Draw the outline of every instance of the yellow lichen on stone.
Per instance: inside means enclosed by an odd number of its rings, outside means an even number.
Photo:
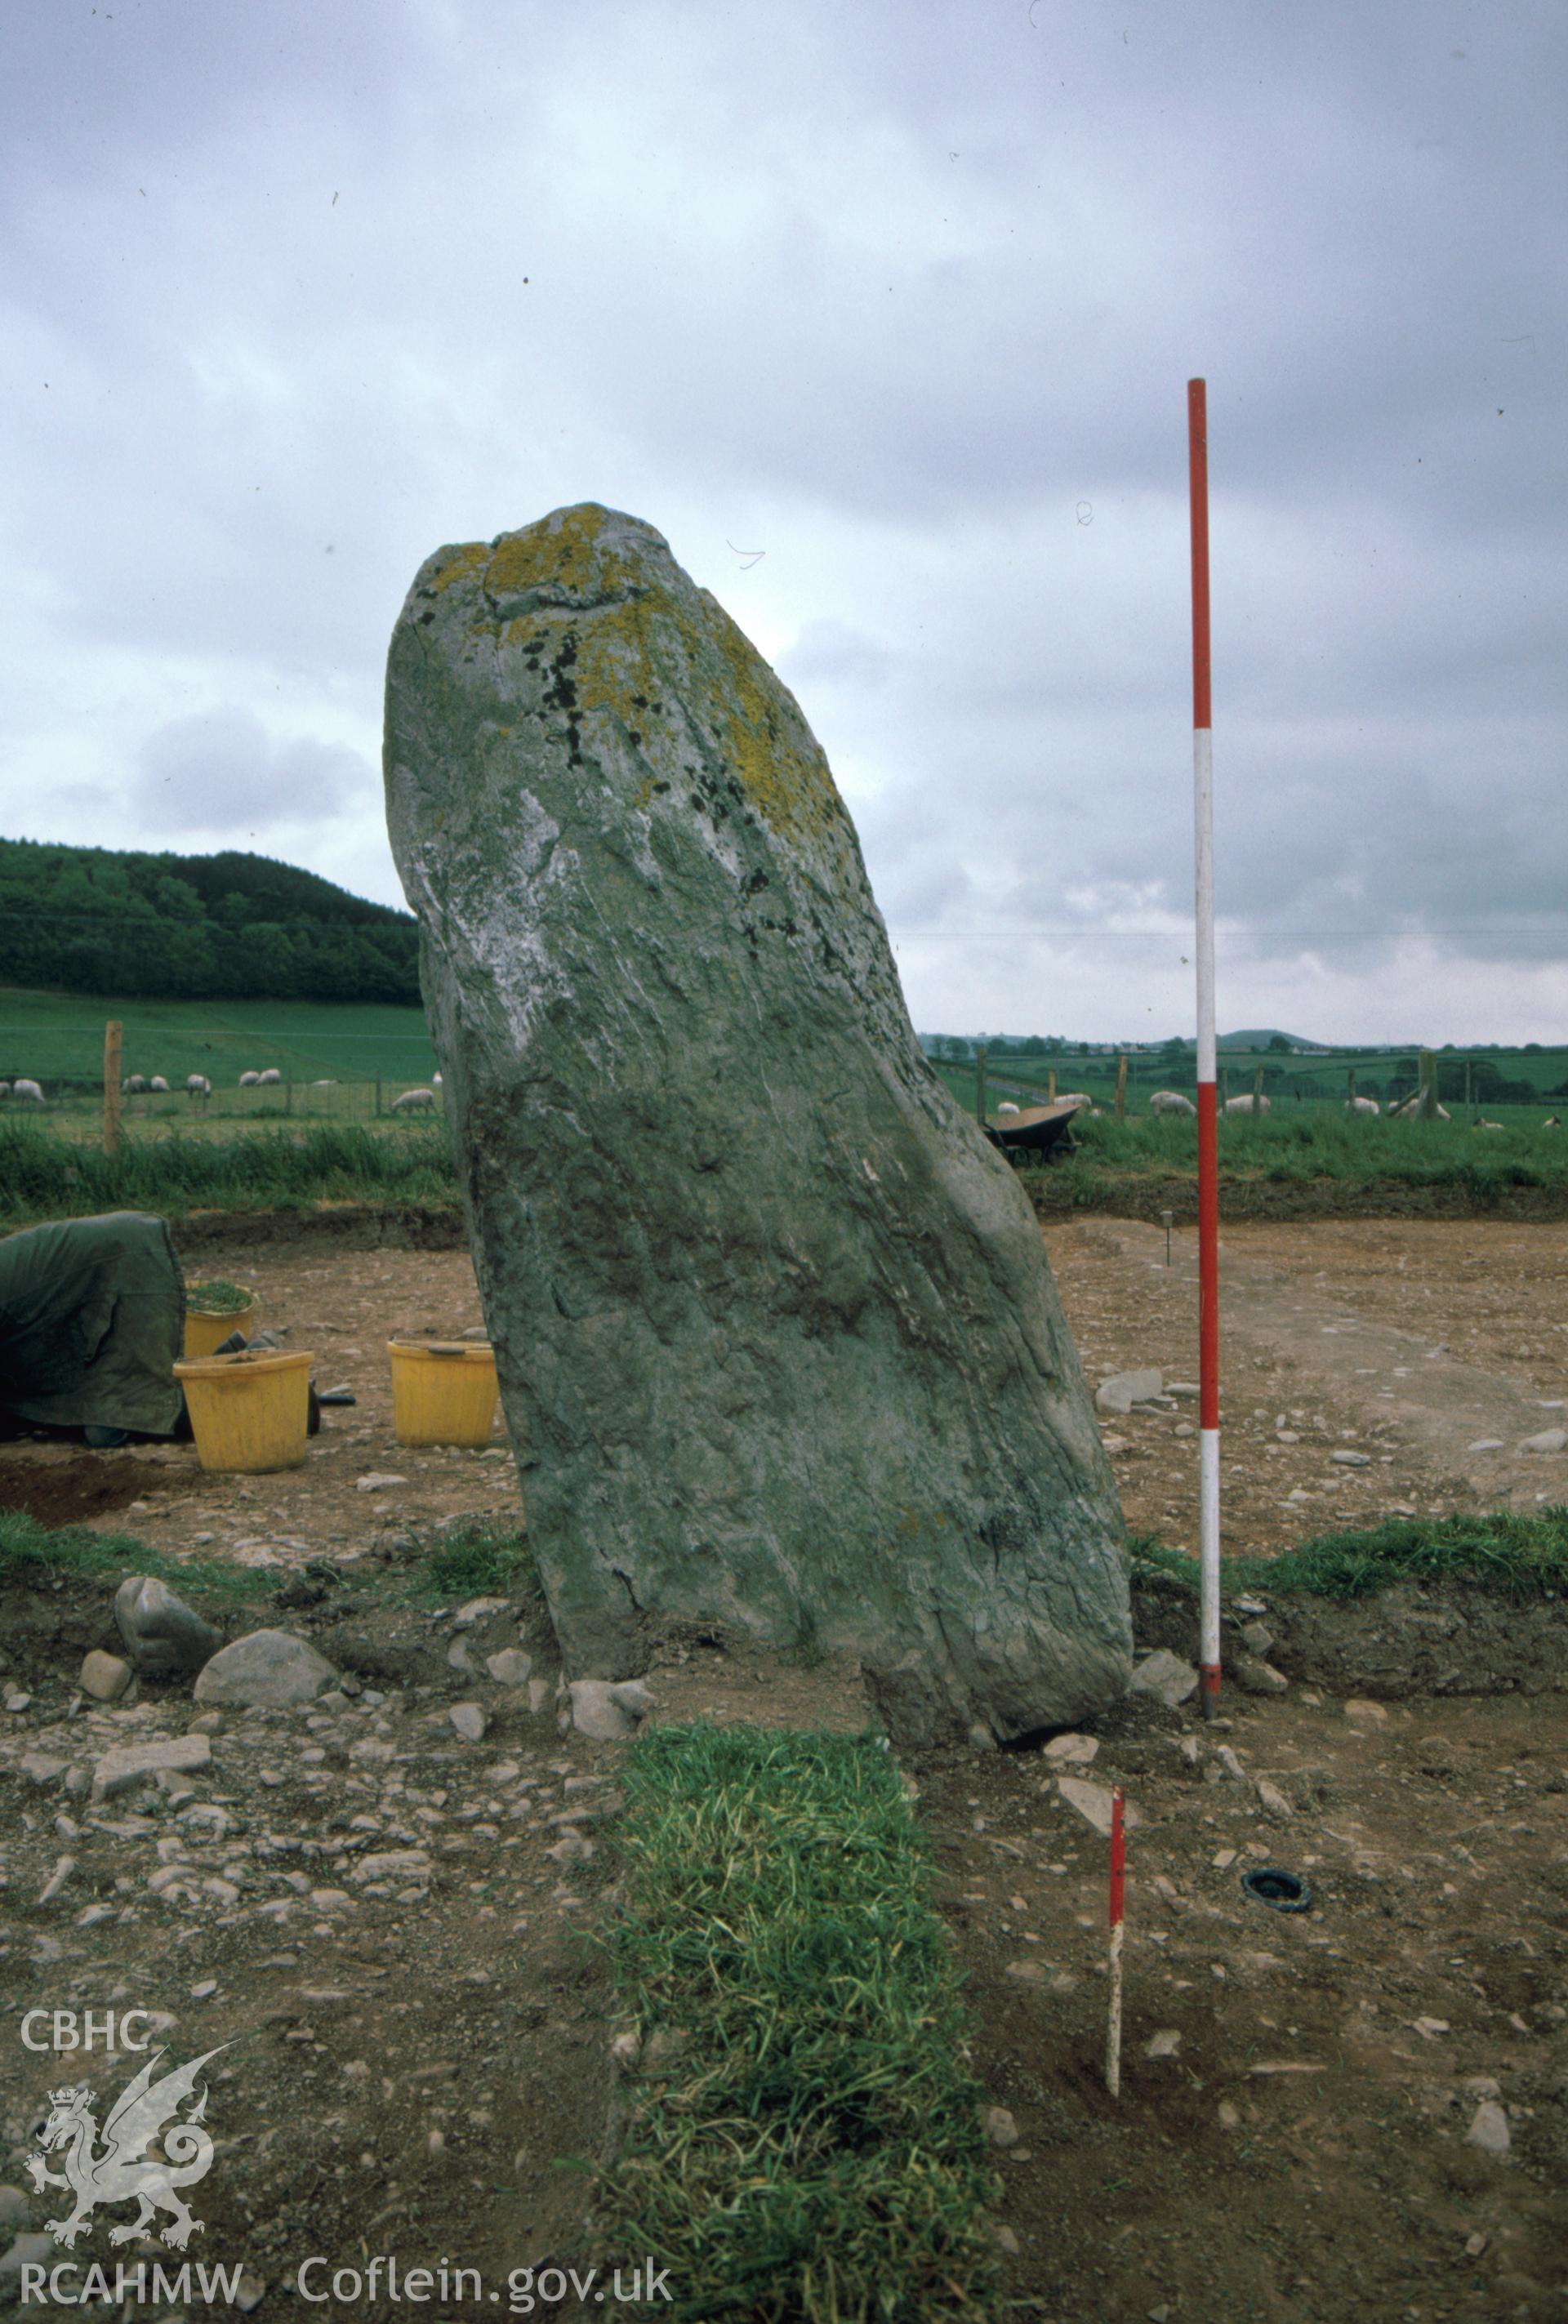
[[[484,585],[493,596],[513,595],[552,586],[584,595],[625,588],[634,578],[632,566],[621,552],[605,545],[602,527],[606,512],[599,504],[589,503],[568,508],[501,539],[489,557]]]
[[[710,704],[722,727],[724,745],[750,802],[769,825],[797,839],[841,837],[846,816],[825,755],[813,744],[804,749],[784,729],[779,712],[769,697],[773,676],[761,655],[715,600],[709,599],[715,615],[715,637],[728,668],[729,686],[713,689]]]
[[[595,608],[592,620],[578,633],[578,658],[573,672],[578,704],[586,713],[608,713],[620,719],[628,730],[647,731],[651,708],[639,706],[634,697],[641,694],[649,705],[663,692],[653,669],[649,632],[650,616],[647,600],[638,595]]]
[[[437,594],[442,593],[455,583],[484,564],[489,554],[486,543],[480,542],[459,545],[439,553],[448,557],[449,561],[431,576],[428,586]]]

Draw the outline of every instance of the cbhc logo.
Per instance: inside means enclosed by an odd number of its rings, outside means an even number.
[[[138,2008],[123,2013],[118,2019],[119,2034],[116,2041],[116,2016],[113,2009],[100,2014],[87,2009],[79,2015],[72,2009],[49,2011],[33,2008],[22,2020],[21,2036],[23,2045],[35,2052],[82,2050],[91,2052],[101,2034],[105,2050],[144,2051],[149,2045],[146,2037],[137,2041],[128,2030],[134,2020],[151,2024],[153,2014]],[[41,2024],[51,2028],[51,2038],[35,2039],[32,2028]]]

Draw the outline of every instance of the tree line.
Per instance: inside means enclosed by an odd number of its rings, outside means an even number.
[[[235,852],[195,857],[88,848],[43,842],[0,840],[0,982],[134,998],[298,999],[419,1004],[417,928],[411,916],[353,896],[318,875],[263,857]]]

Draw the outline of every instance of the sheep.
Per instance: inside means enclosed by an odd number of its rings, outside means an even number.
[[[1149,1100],[1150,1111],[1154,1114],[1191,1116],[1195,1114],[1196,1110],[1194,1102],[1181,1093],[1161,1089],[1152,1093]]]
[[[1452,1118],[1447,1109],[1427,1099],[1426,1093],[1419,1089],[1397,1105],[1390,1105],[1388,1111],[1388,1119],[1437,1118],[1447,1121]]]
[[[314,1088],[328,1088],[337,1086],[337,1082],[333,1079],[317,1079],[309,1085]]]
[[[1055,1102],[1059,1104],[1072,1104],[1087,1107],[1093,1107],[1093,1099],[1085,1093],[1066,1093],[1058,1094]]]
[[[1378,1101],[1360,1096],[1352,1096],[1346,1100],[1344,1109],[1347,1114],[1364,1116],[1380,1116],[1380,1106]]]
[[[1021,1110],[1017,1104],[1010,1102],[1001,1102],[997,1108],[998,1119],[1003,1116],[1017,1117]]]
[[[211,1083],[208,1077],[195,1073],[188,1076],[186,1086],[188,1095],[191,1097],[209,1097],[211,1093]]]
[[[433,1107],[436,1102],[433,1090],[429,1088],[416,1088],[406,1091],[392,1102],[392,1111]]]
[[[1477,1130],[1488,1131],[1501,1131],[1506,1125],[1484,1118],[1477,1119],[1474,1126]]]
[[[1271,1102],[1268,1096],[1248,1093],[1231,1098],[1226,1101],[1223,1110],[1227,1114],[1268,1114],[1271,1110]]]
[[[31,1078],[22,1077],[14,1081],[11,1085],[11,1096],[14,1099],[34,1103],[45,1103],[44,1093],[40,1084]]]
[[[433,1085],[438,1087],[442,1084],[443,1077],[441,1072],[438,1071],[433,1074]]]
[[[282,1077],[280,1068],[270,1068],[263,1071],[258,1077],[259,1084],[263,1085],[278,1084],[281,1083]]]
[[[152,1075],[149,1081],[148,1087],[151,1092],[168,1093],[170,1085],[166,1078],[161,1075]]]
[[[1561,1119],[1558,1115],[1554,1114],[1545,1120],[1541,1125],[1542,1129],[1558,1128],[1562,1126]]]
[[[263,1076],[257,1071],[245,1071],[239,1075],[238,1086],[243,1088],[258,1085]]]
[[[147,1087],[146,1080],[140,1074],[132,1074],[124,1078],[121,1085],[123,1093],[128,1094],[143,1093]]]

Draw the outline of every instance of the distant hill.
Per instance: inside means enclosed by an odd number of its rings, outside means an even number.
[[[33,841],[0,839],[0,983],[146,998],[263,998],[419,1004],[417,928],[410,915],[357,898],[315,874],[263,857],[234,851],[198,857],[97,849]]]
[[[1216,1048],[1249,1051],[1266,1051],[1271,1040],[1282,1039],[1293,1049],[1318,1049],[1325,1046],[1308,1038],[1281,1032],[1277,1028],[1238,1031],[1217,1035]]]

